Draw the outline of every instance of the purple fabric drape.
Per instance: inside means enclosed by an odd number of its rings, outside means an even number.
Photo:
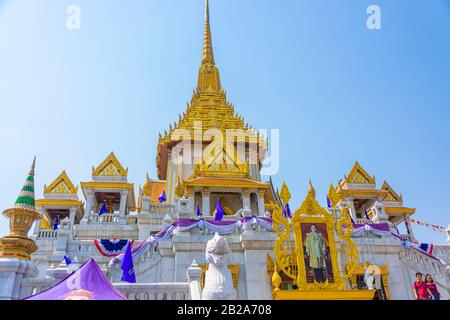
[[[87,300],[127,300],[109,281],[100,269],[94,259],[91,258],[77,270],[56,285],[38,294],[24,299],[25,300],[74,300],[81,296]]]

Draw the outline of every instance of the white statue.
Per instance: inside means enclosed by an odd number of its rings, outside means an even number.
[[[228,268],[228,264],[230,249],[227,240],[216,232],[214,238],[208,241],[206,249],[206,260],[209,265],[205,275],[205,284],[202,295],[202,300],[237,300],[237,293],[233,285],[232,276]]]

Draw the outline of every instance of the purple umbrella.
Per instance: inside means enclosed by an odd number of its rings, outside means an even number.
[[[38,294],[24,299],[25,300],[127,300],[110,282],[100,269],[94,259],[91,258],[70,275],[54,286]]]

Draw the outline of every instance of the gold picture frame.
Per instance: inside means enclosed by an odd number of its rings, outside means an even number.
[[[315,193],[312,189],[308,194],[301,206],[293,215],[291,222],[294,233],[297,260],[298,272],[296,281],[299,291],[328,290],[332,291],[344,289],[344,282],[338,262],[338,251],[336,246],[335,237],[334,219],[327,210],[321,207],[315,198]],[[307,267],[305,261],[305,240],[303,234],[306,233],[302,230],[302,226],[313,225],[322,225],[321,229],[326,229],[326,235],[325,239],[328,252],[327,258],[331,262],[332,278],[333,281],[329,281],[331,277],[328,274],[325,282],[318,282],[314,277],[314,282],[308,282],[307,277]]]

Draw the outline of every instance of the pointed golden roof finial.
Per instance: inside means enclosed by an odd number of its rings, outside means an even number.
[[[212,44],[212,40],[210,24],[209,5],[209,0],[205,0],[205,16],[204,37],[204,41],[202,59],[202,64],[209,63],[214,64],[214,57]]]
[[[197,90],[200,94],[203,93],[220,93],[222,89],[220,79],[219,71],[215,65],[215,61],[214,57],[211,32],[209,10],[209,1],[205,0],[205,17],[204,34],[204,38],[201,67],[200,67],[198,79]]]
[[[309,181],[308,190],[308,194],[312,195],[313,198],[317,197],[316,196],[316,192],[312,184],[311,179]]]
[[[286,182],[283,182],[280,194],[281,199],[285,205],[286,204],[287,204],[291,198],[291,195],[287,186]]]

